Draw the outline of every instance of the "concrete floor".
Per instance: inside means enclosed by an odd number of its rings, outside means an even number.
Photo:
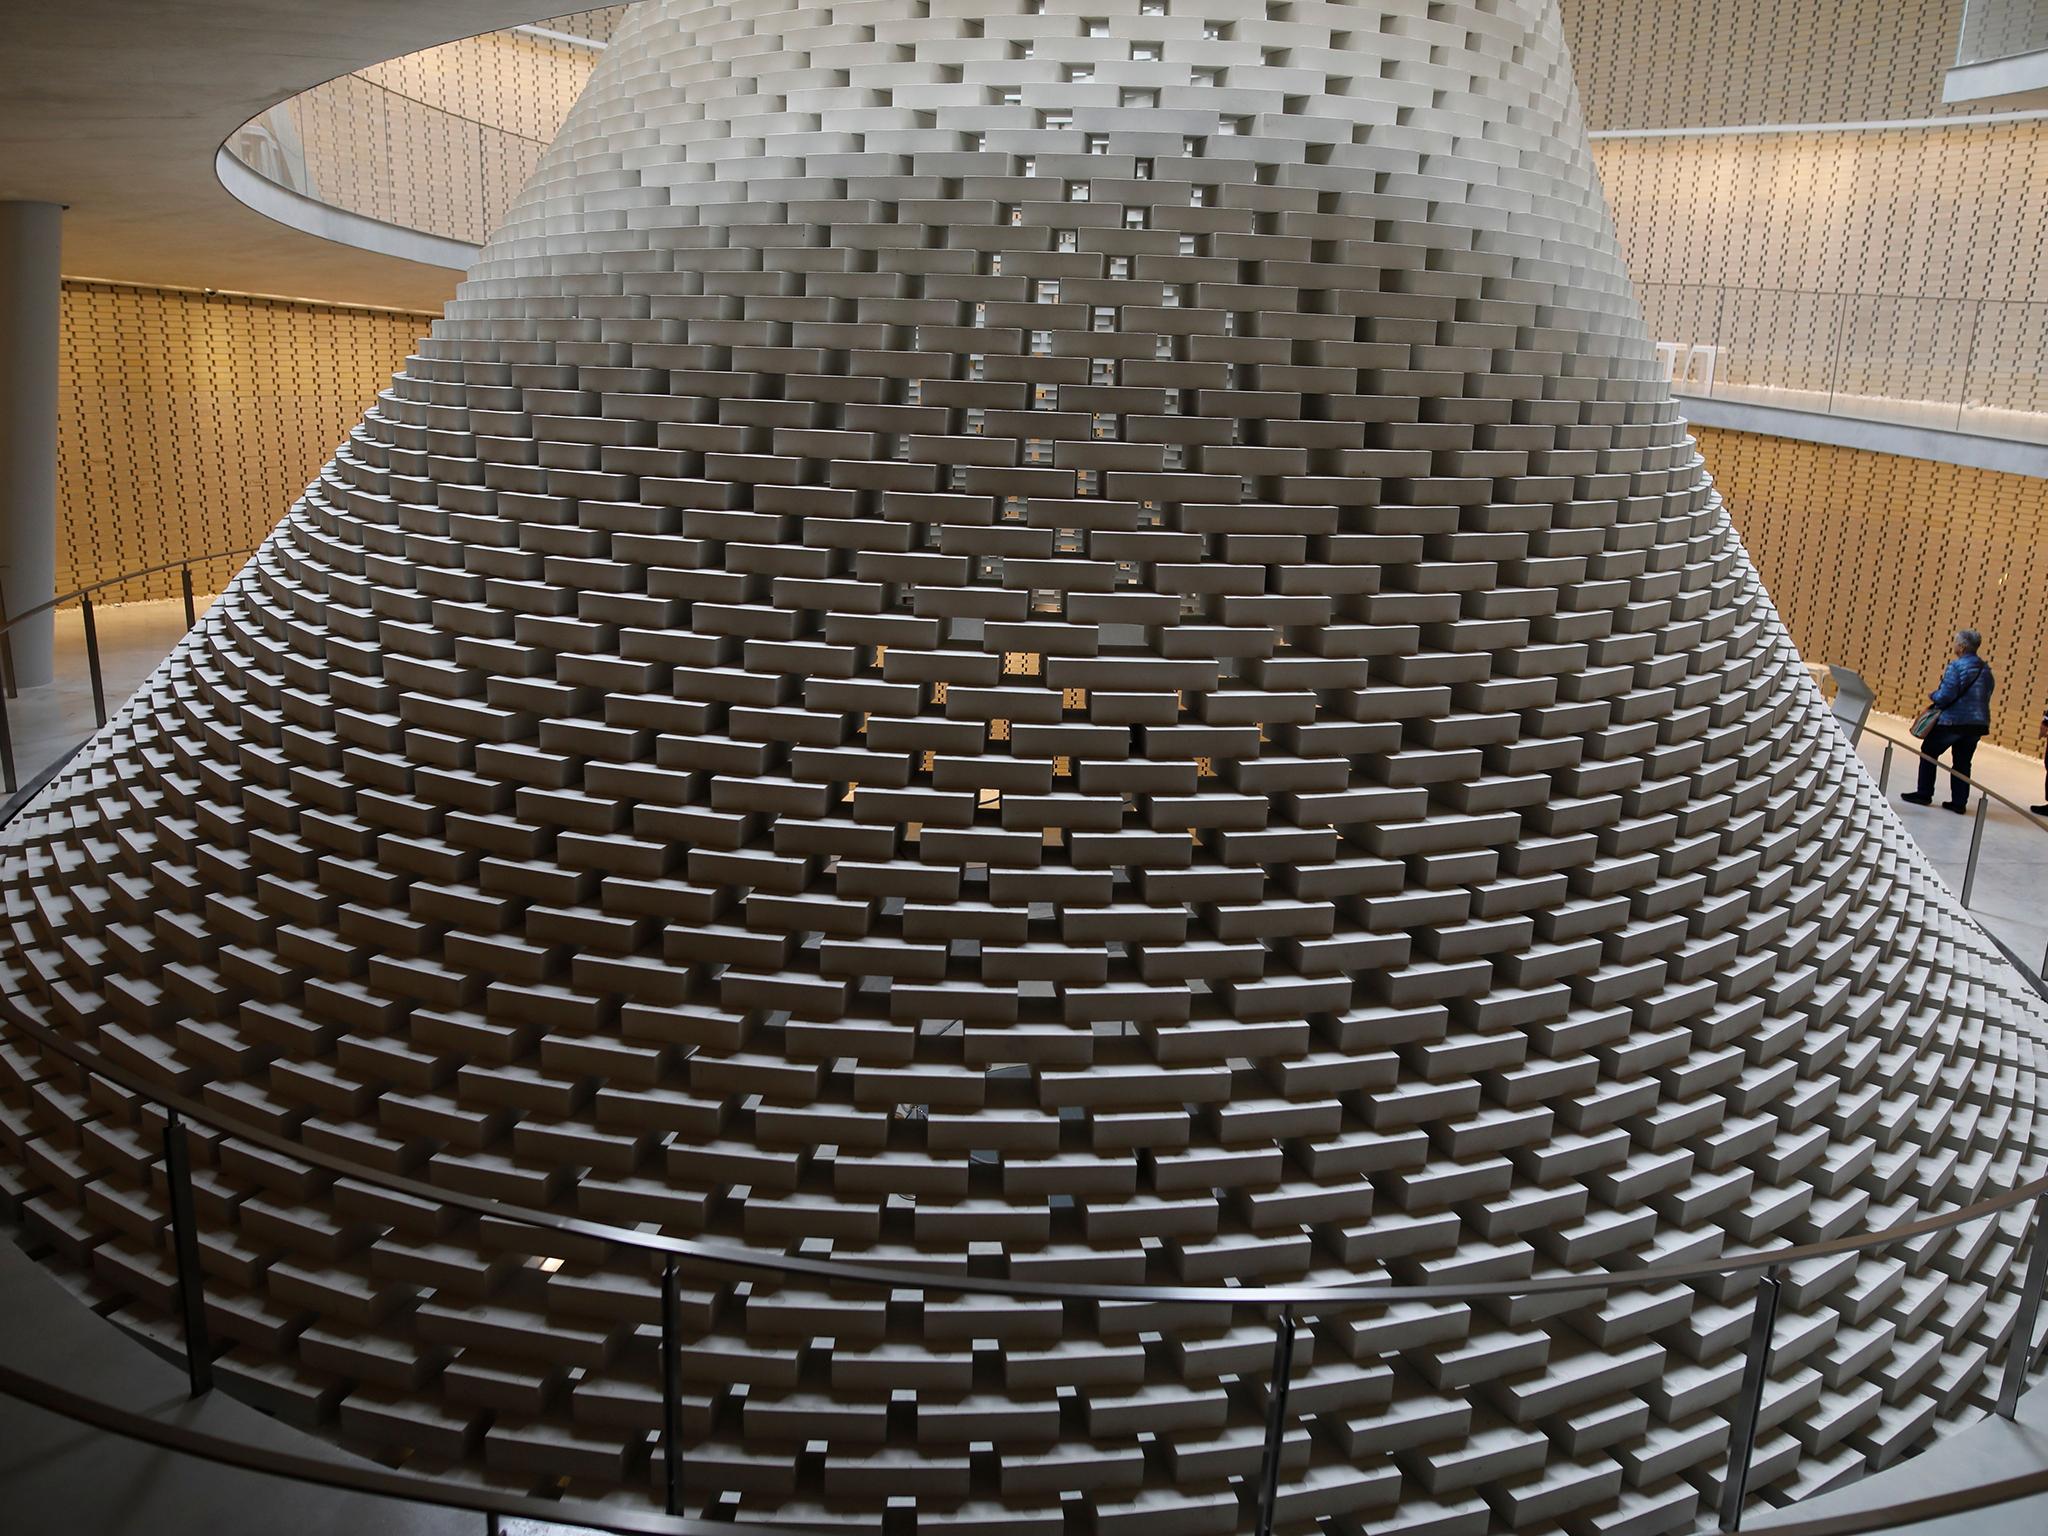
[[[0,1529],[27,1536],[298,1536],[482,1536],[482,1516],[311,1487],[217,1465],[131,1441],[0,1396]],[[331,1458],[329,1449],[220,1391],[191,1401],[182,1368],[167,1362],[75,1300],[51,1273],[24,1254],[0,1227],[0,1358],[24,1373],[169,1421],[256,1446]]]
[[[25,785],[92,734],[96,726],[81,609],[60,609],[55,622],[54,682],[47,686],[25,689],[6,703],[17,783]],[[110,714],[146,679],[186,631],[182,599],[108,605],[95,608],[105,696]],[[199,599],[199,611],[203,613],[211,598]]]
[[[2021,1397],[2013,1423],[1993,1416],[1945,1437],[1934,1447],[1900,1464],[1846,1486],[1776,1510],[1758,1506],[1746,1514],[1744,1529],[1767,1533],[1774,1525],[1887,1510],[1907,1501],[1969,1491],[2048,1468],[2048,1394],[2037,1387]],[[1883,1528],[1902,1536],[2039,1536],[2048,1531],[2048,1494],[2027,1497],[1976,1511]]]
[[[2048,942],[2048,823],[1991,801],[1985,817],[1984,836],[1969,910],[1973,916],[2039,975]],[[1945,766],[1937,777],[1935,806],[1923,808],[1902,803],[1897,796],[1914,787],[1918,764],[1915,745],[1893,745],[1887,788],[1888,801],[1946,882],[1959,893],[1964,883],[1974,816],[1956,816],[1941,807],[1950,787]],[[1986,744],[1975,755],[1972,776],[2023,807],[2043,802],[2043,760]],[[1908,741],[1908,720],[1875,713],[1859,745],[1859,755],[1874,772],[1881,772],[1888,744],[1876,732]]]

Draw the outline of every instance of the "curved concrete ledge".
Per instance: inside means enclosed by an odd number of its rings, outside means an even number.
[[[286,1528],[301,1536],[476,1536],[477,1518],[380,1497],[341,1493],[233,1469],[86,1427],[9,1399],[0,1399],[0,1475],[12,1531],[65,1531],[72,1536],[262,1536]],[[0,1359],[69,1390],[121,1403],[158,1419],[274,1451],[342,1460],[347,1454],[293,1426],[318,1405],[282,1378],[265,1379],[224,1361],[236,1396],[220,1390],[189,1401],[176,1335],[167,1329],[132,1332],[85,1306],[81,1297],[17,1246],[15,1230],[0,1224]]]
[[[274,181],[251,168],[223,145],[215,154],[215,173],[223,188],[244,205],[277,222],[317,238],[395,258],[464,272],[474,260],[480,247],[467,242],[382,221],[309,197]]]
[[[1945,103],[1992,98],[2048,90],[2048,48],[1951,67],[1945,74],[1942,97]]]
[[[1775,1510],[1758,1509],[1751,1514],[1745,1528],[1762,1533],[1776,1525],[1887,1509],[1907,1500],[1960,1492],[2048,1468],[2048,1393],[2037,1388],[2021,1396],[2014,1422],[1993,1416],[1943,1437],[1935,1450]],[[2038,1495],[1972,1512],[1895,1526],[1896,1536],[2037,1536],[2048,1527],[2048,1495]]]
[[[1680,408],[1693,425],[1789,438],[2039,478],[2048,478],[2048,445],[1858,417],[1837,415],[1709,397],[1680,395]]]

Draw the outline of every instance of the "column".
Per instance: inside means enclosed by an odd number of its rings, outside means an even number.
[[[0,589],[9,615],[18,614],[54,596],[60,284],[60,205],[46,202],[0,201]],[[24,687],[48,683],[52,679],[53,615],[46,614],[12,630],[12,647],[17,684]]]

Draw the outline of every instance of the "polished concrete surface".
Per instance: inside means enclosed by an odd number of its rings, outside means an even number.
[[[315,1488],[215,1465],[106,1433],[0,1396],[0,1529],[33,1536],[286,1536],[481,1536],[482,1516]],[[80,1304],[0,1230],[0,1358],[18,1370],[156,1417],[257,1446],[331,1458],[337,1453],[221,1392],[190,1400],[183,1372]]]
[[[48,686],[23,690],[6,704],[17,784],[26,784],[90,736],[95,728],[94,704],[81,609],[74,607],[58,611],[55,629],[54,682]],[[187,630],[181,599],[99,606],[95,611],[106,703],[111,712],[145,680]]]
[[[1758,1510],[1747,1516],[1744,1529],[1767,1533],[1773,1526],[1826,1516],[1887,1510],[1902,1502],[1967,1491],[2048,1468],[2048,1393],[2037,1389],[2021,1398],[2014,1423],[1993,1417],[1953,1433],[1928,1452],[1846,1486],[1777,1510]],[[2048,1531],[2048,1493],[1972,1512],[1888,1527],[1904,1536],[2039,1536]]]
[[[1968,911],[2036,974],[2040,974],[2048,937],[2048,822],[1992,801],[1986,811],[1982,847]],[[1950,787],[1945,765],[1937,778],[1935,805],[1923,808],[1902,803],[1898,795],[1914,787],[1918,764],[1915,746],[1894,744],[1886,785],[1888,801],[1951,889],[1960,892],[1964,884],[1975,815],[1958,816],[1942,808]],[[2043,802],[2043,760],[1986,744],[1977,749],[1971,776],[2023,807]],[[1909,721],[1877,713],[1859,744],[1859,754],[1872,770],[1883,773],[1887,745],[1877,732],[1906,741]]]

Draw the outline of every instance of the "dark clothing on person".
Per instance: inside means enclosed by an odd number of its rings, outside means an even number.
[[[1916,796],[1923,802],[1931,801],[1937,776],[1937,759],[1945,750],[1950,753],[1951,778],[1949,805],[1959,810],[1967,806],[1969,786],[1964,777],[1970,773],[1977,744],[1986,733],[1987,726],[1937,724],[1922,741]]]

